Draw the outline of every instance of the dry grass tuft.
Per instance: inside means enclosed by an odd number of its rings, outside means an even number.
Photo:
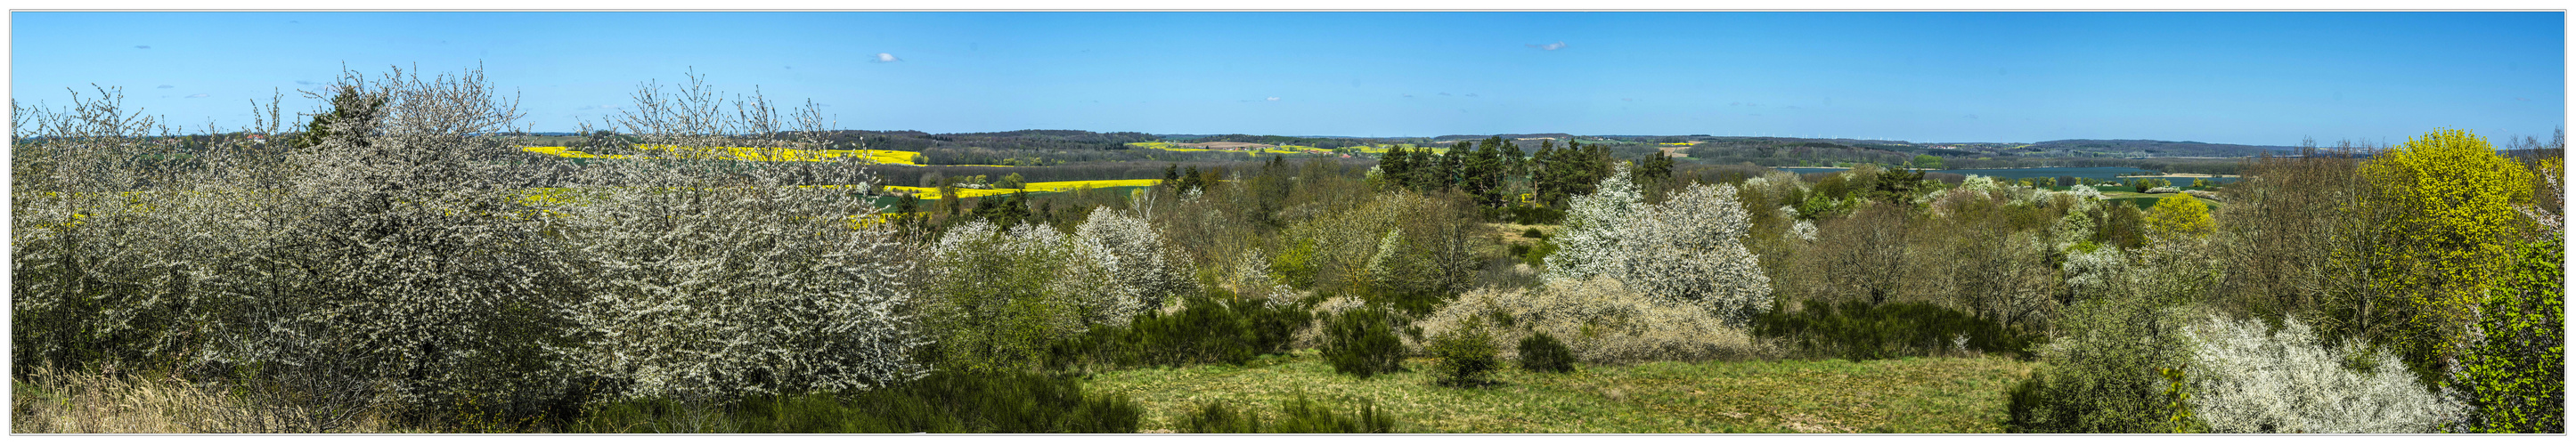
[[[73,433],[78,434],[118,433],[202,433],[213,427],[217,420],[228,414],[258,412],[243,404],[201,389],[175,376],[104,372],[75,372],[46,367],[13,382],[11,434]],[[340,433],[399,432],[377,416],[365,416],[350,429]]]
[[[1636,363],[1658,361],[1744,360],[1778,357],[1777,349],[1699,308],[1660,301],[1630,289],[1612,277],[1602,276],[1590,279],[1556,282],[1535,290],[1483,289],[1469,293],[1418,322],[1426,338],[1463,327],[1471,318],[1501,330],[1496,335],[1503,360],[1516,360],[1518,340],[1534,332],[1545,332],[1565,342],[1580,361],[1588,363]]]

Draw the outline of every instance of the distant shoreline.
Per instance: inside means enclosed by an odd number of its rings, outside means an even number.
[[[2220,175],[2189,173],[2165,173],[2156,175],[2123,175],[2114,177],[2135,177],[2146,178],[2169,177],[2209,178],[2238,178],[2238,175]],[[2135,169],[2135,167],[2012,167],[2008,168],[1947,169],[1921,169],[1919,170],[1940,171],[2010,170],[2037,169],[2068,169],[2091,168],[2126,168]],[[1765,166],[1769,169],[1824,169],[1847,170],[1852,167],[1816,167],[1778,166]]]

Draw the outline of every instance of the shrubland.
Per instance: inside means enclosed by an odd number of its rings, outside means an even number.
[[[516,110],[476,73],[426,78],[397,71],[374,79],[354,74],[308,98],[323,104],[295,129],[274,101],[251,131],[159,145],[177,132],[122,106],[112,89],[59,110],[16,106],[13,115],[13,361],[22,431],[838,432],[1131,432],[1150,424],[1207,432],[1384,432],[1426,416],[1418,400],[1339,397],[1249,408],[1209,400],[1139,403],[1092,383],[1131,376],[1288,366],[1331,385],[1405,385],[1459,400],[1606,378],[1679,379],[1665,370],[1968,363],[2021,383],[1987,402],[1991,419],[1955,430],[2059,432],[2563,432],[2559,141],[2508,158],[2466,132],[2439,131],[2368,157],[2312,148],[2301,157],[2245,159],[2247,178],[2211,198],[2173,194],[2139,206],[2103,201],[2101,190],[1874,166],[1799,175],[1740,165],[1695,166],[1625,148],[1541,141],[1535,153],[1499,136],[1444,148],[1392,148],[1379,159],[1169,163],[1132,171],[1152,187],[961,197],[969,183],[1058,180],[1041,171],[887,172],[864,162],[776,162],[679,150],[651,159],[564,158],[521,151]],[[646,85],[590,145],[867,149],[810,106],[782,113],[758,95],[726,100],[696,76],[681,86]],[[987,135],[1075,145],[1119,143],[1135,135]],[[1780,415],[1771,431],[1843,431],[1812,418]],[[936,199],[876,197],[887,184],[939,189]],[[1624,390],[1585,392],[1626,404]]]

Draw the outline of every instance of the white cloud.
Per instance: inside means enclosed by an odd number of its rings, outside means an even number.
[[[889,53],[877,53],[875,61],[880,63],[899,62],[902,60]]]
[[[1282,100],[1278,97],[1267,97],[1266,100],[1269,101],[1277,101]]]
[[[1562,40],[1554,43],[1542,45],[1524,45],[1530,47],[1548,51],[1552,51],[1564,48],[1566,45]]]

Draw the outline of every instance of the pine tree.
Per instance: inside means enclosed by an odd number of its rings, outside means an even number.
[[[1401,146],[1397,146],[1389,150],[1383,157],[1380,164],[1381,177],[1391,186],[1397,188],[1407,188],[1411,178],[1412,160],[1411,151]]]
[[[381,110],[387,99],[380,94],[361,93],[355,86],[342,85],[332,100],[333,110],[328,113],[314,115],[302,134],[290,141],[290,146],[299,150],[321,145],[332,138],[335,134],[332,128],[342,122],[369,123],[381,118]],[[345,142],[356,147],[366,147],[368,139],[363,137],[347,137],[352,135],[340,135]]]
[[[1501,174],[1501,146],[1510,143],[1499,136],[1493,136],[1481,142],[1476,150],[1463,160],[1462,189],[1477,199],[1480,205],[1487,207],[1499,207],[1499,181]]]

